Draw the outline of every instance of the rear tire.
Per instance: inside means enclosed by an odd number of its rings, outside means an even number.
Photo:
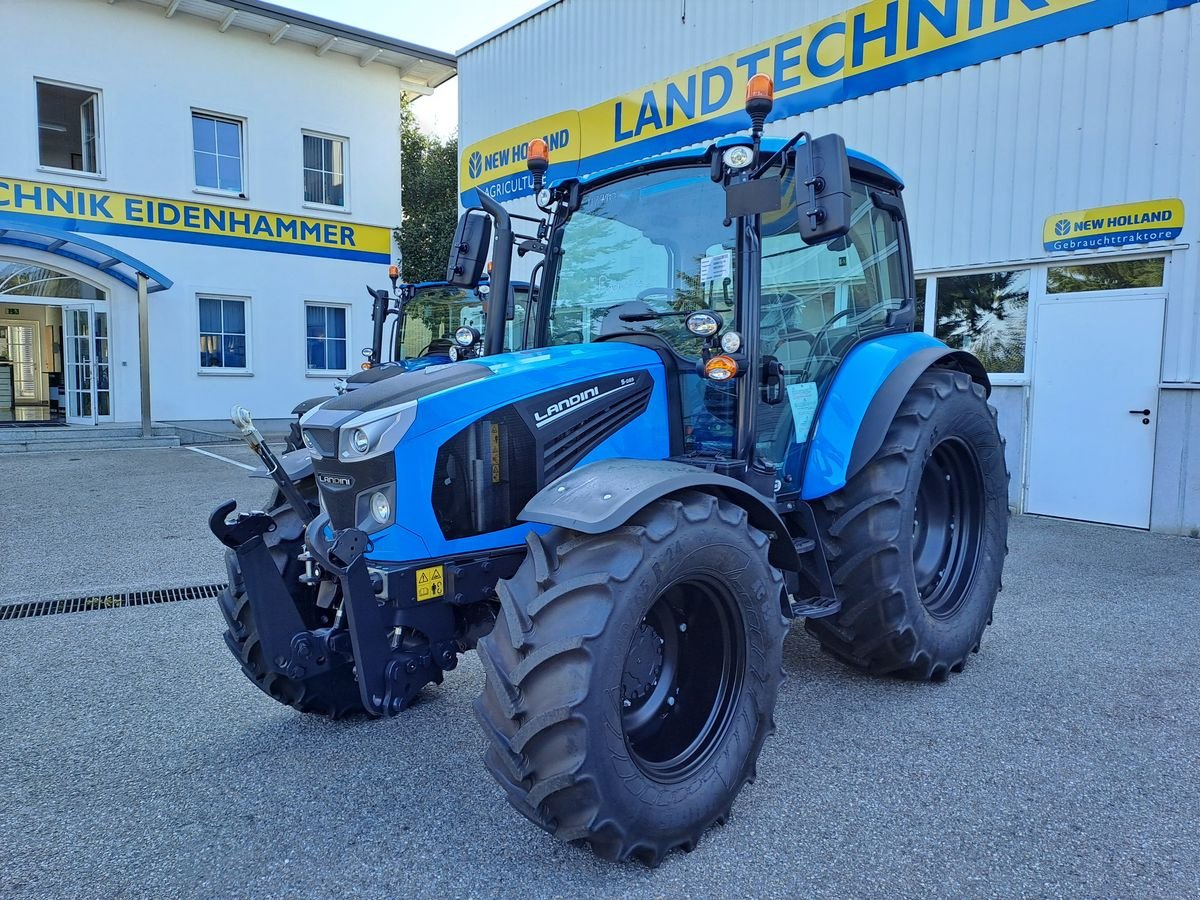
[[[252,609],[244,590],[234,551],[228,550],[231,582],[218,596],[218,604],[228,625],[223,637],[246,677],[260,690],[275,700],[303,712],[338,719],[364,712],[352,663],[348,661],[318,676],[302,680],[295,680],[279,673],[267,665]],[[286,577],[297,575],[300,564],[295,558],[300,550],[302,529],[298,516],[288,507],[271,512],[278,524],[277,530],[265,536],[277,566]],[[312,604],[298,603],[298,609],[306,624],[314,628],[327,613]]]
[[[475,708],[489,742],[484,761],[518,812],[562,840],[587,842],[599,856],[617,860],[636,858],[654,866],[673,848],[691,849],[710,824],[725,821],[737,793],[753,776],[764,739],[774,730],[773,712],[782,676],[782,642],[787,628],[781,611],[782,575],[767,561],[768,537],[748,524],[745,510],[705,493],[685,492],[650,504],[625,526],[597,536],[552,529],[545,537],[529,534],[529,552],[514,577],[498,585],[502,612],[492,633],[478,644],[487,681]]]
[[[836,617],[806,620],[806,627],[828,652],[849,665],[876,674],[889,674],[919,680],[943,680],[952,672],[960,672],[970,654],[978,651],[984,629],[990,624],[1007,551],[1008,481],[1003,442],[983,388],[961,372],[934,369],[924,373],[907,393],[876,456],[841,489],[815,506],[833,578],[844,608]]]

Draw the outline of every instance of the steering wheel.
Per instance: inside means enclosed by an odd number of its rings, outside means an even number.
[[[776,347],[790,340],[799,339],[806,341],[810,346],[815,348],[818,339],[816,335],[809,330],[785,324],[786,320],[784,310],[790,307],[797,307],[802,305],[806,302],[792,292],[786,291],[772,291],[762,295],[776,298],[776,302],[769,307],[764,304],[762,308],[763,314],[769,309],[773,312],[777,312],[782,325],[774,333]]]
[[[654,287],[645,289],[638,293],[636,299],[643,301],[650,297],[660,296],[669,299],[675,299],[675,289],[664,287]]]
[[[423,348],[417,355],[418,357],[435,356],[443,356],[447,355],[452,343],[449,339],[443,338],[439,338],[432,341]]]

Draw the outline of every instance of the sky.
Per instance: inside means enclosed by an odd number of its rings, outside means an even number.
[[[474,40],[504,25],[540,4],[541,0],[274,0],[280,5],[438,50],[454,53]],[[445,138],[457,130],[457,79],[452,79],[437,90],[433,96],[416,100],[412,110],[425,129]]]

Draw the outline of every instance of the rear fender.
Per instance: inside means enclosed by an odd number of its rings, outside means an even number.
[[[966,373],[990,395],[991,385],[983,365],[970,353],[953,349],[928,335],[917,332],[876,338],[858,345],[847,357],[838,370],[822,402],[804,465],[801,497],[806,500],[817,499],[839,490],[872,459],[880,447],[902,401],[922,373],[934,367],[954,369]]]
[[[567,473],[545,487],[529,501],[517,517],[524,522],[554,526],[590,534],[607,532],[624,524],[648,504],[681,490],[698,490],[727,500],[745,509],[751,524],[770,537],[769,560],[775,567],[789,571],[798,571],[799,559],[785,524],[771,505],[762,497],[737,480],[690,465],[670,461],[614,458],[594,462]]]

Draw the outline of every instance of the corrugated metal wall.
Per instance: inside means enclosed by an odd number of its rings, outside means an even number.
[[[787,135],[800,128],[843,133],[849,144],[885,161],[905,177],[916,267],[929,270],[1044,257],[1040,232],[1045,217],[1055,212],[1144,199],[1181,196],[1192,217],[1178,243],[1197,242],[1200,218],[1200,4],[1029,50],[771,124],[767,131]],[[564,0],[460,57],[460,146],[562,109],[580,108],[848,8],[846,0],[798,3],[788,0]],[[1166,381],[1200,381],[1200,248],[1174,252],[1172,304],[1168,314],[1163,376]]]
[[[768,125],[769,133],[840,131],[849,144],[886,162],[904,177],[916,267],[925,272],[1079,256],[1045,253],[1042,244],[1042,223],[1053,213],[1174,196],[1184,200],[1186,224],[1177,242],[1140,249],[1170,252],[1162,380],[1181,390],[1161,390],[1152,528],[1200,533],[1200,200],[1200,3],[1060,41]],[[580,109],[855,6],[845,0],[564,0],[460,57],[461,147],[529,121],[573,107]],[[1019,502],[1029,383],[1020,377],[995,394],[1010,449],[1014,502]],[[1097,360],[1096,365],[1120,365],[1120,360]]]

